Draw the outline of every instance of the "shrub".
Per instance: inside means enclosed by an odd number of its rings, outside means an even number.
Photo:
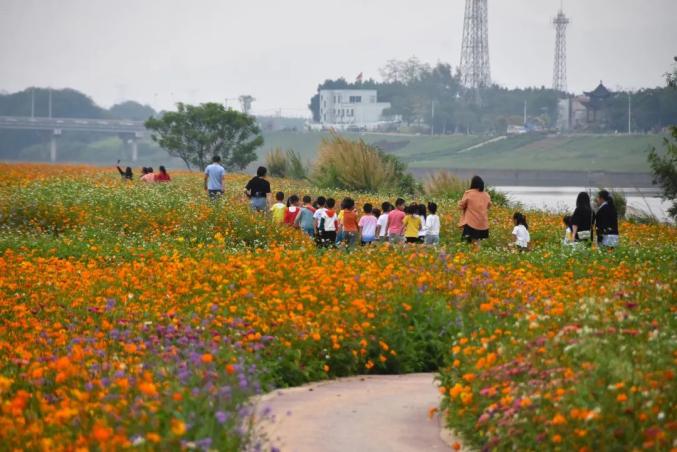
[[[331,137],[323,139],[318,153],[318,157],[314,165],[311,178],[315,184],[321,187],[365,191],[369,192],[388,191],[411,193],[416,190],[416,183],[411,175],[406,173],[406,166],[393,156],[387,155],[375,147],[366,143],[362,140],[353,141],[333,133]]]
[[[622,219],[626,217],[627,207],[627,200],[625,195],[623,192],[613,191],[612,190],[611,194],[617,213],[618,219]]]
[[[493,187],[488,187],[486,190],[488,194],[489,194],[491,198],[492,204],[496,206],[507,207],[511,204],[507,194],[500,191]]]
[[[672,141],[666,138],[664,144],[666,148],[666,152],[664,156],[660,156],[654,148],[650,150],[648,160],[652,171],[653,179],[653,184],[661,187],[663,200],[672,201],[672,205],[667,212],[673,219],[677,219],[677,127],[671,127]]]
[[[423,183],[423,188],[426,195],[430,196],[447,197],[460,198],[470,185],[468,181],[462,180],[448,171],[438,171],[427,176]]]
[[[287,172],[287,166],[288,162],[284,151],[280,148],[275,148],[267,154],[266,159],[266,164],[269,174],[274,177],[285,177]]]
[[[308,176],[308,170],[307,165],[304,164],[299,153],[291,149],[289,149],[286,156],[287,160],[287,172],[286,176],[292,179],[301,180],[305,180]]]

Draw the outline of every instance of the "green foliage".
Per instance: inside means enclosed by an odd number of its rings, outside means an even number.
[[[611,191],[611,194],[617,213],[619,219],[622,219],[626,217],[627,207],[627,200],[625,195],[623,192],[615,191]]]
[[[648,160],[653,174],[653,183],[661,186],[662,196],[665,200],[672,201],[672,205],[668,211],[670,216],[677,219],[677,126],[671,128],[672,134],[672,140],[665,138],[664,143],[666,148],[666,152],[664,156],[659,155],[654,147],[649,152]]]
[[[510,202],[508,196],[504,193],[498,190],[493,187],[488,187],[486,191],[489,195],[491,199],[492,204],[496,206],[508,207]]]
[[[288,161],[287,177],[292,179],[303,180],[308,177],[308,167],[303,162],[299,153],[292,149],[288,149],[287,152],[287,163]]]
[[[367,192],[383,192],[390,191],[402,193],[413,193],[416,189],[416,184],[412,176],[406,173],[406,166],[395,157],[384,153],[377,148],[366,143],[361,139],[354,141],[333,133],[330,137],[323,140],[312,173],[311,178],[319,187],[341,189],[355,190]]]
[[[424,193],[429,196],[439,197],[460,198],[470,185],[467,180],[462,180],[448,171],[438,171],[427,176],[423,184]]]
[[[177,103],[177,112],[167,112],[160,118],[149,118],[144,125],[153,132],[152,139],[166,149],[170,154],[181,158],[190,169],[191,164],[203,170],[212,155],[220,155],[225,168],[229,170],[241,170],[256,159],[256,149],[264,143],[258,126],[254,118],[216,103],[207,103],[196,106]]]
[[[474,92],[467,92],[462,88],[458,73],[454,73],[450,64],[440,63],[434,66],[421,62],[415,58],[404,61],[390,60],[381,71],[384,82],[380,83],[370,80],[360,83],[348,83],[345,79],[327,80],[318,86],[318,90],[323,89],[378,89],[379,101],[390,102],[392,107],[385,114],[401,116],[405,124],[419,131],[429,131],[431,127],[436,134],[445,134],[454,132],[475,133],[504,133],[508,124],[516,121],[521,125],[524,100],[528,102],[528,112],[530,119],[548,126],[554,123],[556,119],[558,92],[548,89],[517,89],[509,90],[495,85],[481,90],[479,106]],[[315,121],[319,121],[319,93],[311,98],[309,106]]]
[[[108,110],[111,117],[119,119],[125,119],[143,121],[157,114],[154,109],[148,105],[143,105],[134,101],[126,101],[121,103],[114,105]]]
[[[270,175],[274,177],[288,178],[292,179],[303,180],[307,178],[308,174],[308,169],[303,162],[299,153],[291,149],[284,151],[278,147],[269,152],[266,156],[265,163]]]
[[[284,151],[280,148],[275,148],[266,155],[265,163],[268,171],[271,176],[276,177],[285,177],[287,173],[287,159]]]

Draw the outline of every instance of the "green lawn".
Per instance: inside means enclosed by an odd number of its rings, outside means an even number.
[[[663,135],[618,136],[602,135],[551,137],[539,135],[525,135],[508,138],[468,150],[468,148],[486,141],[489,137],[460,135],[444,136],[423,136],[368,134],[347,134],[352,137],[361,138],[397,156],[414,168],[444,168],[554,170],[599,170],[623,172],[648,172],[647,150],[651,145],[661,149]],[[265,144],[259,153],[261,162],[270,150],[277,147],[297,150],[305,160],[312,161],[322,138],[329,134],[323,133],[273,132],[264,134]]]

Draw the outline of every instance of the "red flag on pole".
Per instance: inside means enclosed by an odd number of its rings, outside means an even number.
[[[358,83],[362,83],[363,79],[363,74],[361,71],[356,78],[356,82]]]

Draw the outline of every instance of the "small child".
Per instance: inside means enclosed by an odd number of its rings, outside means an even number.
[[[300,201],[298,195],[293,195],[288,198],[287,204],[287,209],[284,215],[284,223],[288,225],[293,227],[295,225],[295,221],[300,211],[299,203]]]
[[[527,250],[529,245],[530,239],[530,235],[528,229],[528,224],[525,216],[521,212],[517,212],[513,215],[513,219],[514,227],[512,233],[515,238],[515,245],[521,250]]]
[[[319,196],[316,201],[317,207],[313,215],[314,221],[315,235],[316,241],[318,246],[321,246],[323,238],[322,217],[323,214],[326,210],[326,198],[322,196]]]
[[[567,215],[563,217],[563,222],[565,226],[565,233],[563,241],[563,245],[575,245],[575,239],[573,234],[572,225],[572,216]]]
[[[342,234],[342,241],[344,241],[349,248],[354,246],[357,238],[358,226],[357,214],[354,209],[356,204],[352,198],[344,198],[342,214],[340,221],[340,227]]]
[[[430,245],[435,245],[439,244],[439,237],[441,225],[439,216],[437,214],[437,204],[433,202],[428,202],[428,210],[429,214],[427,215],[425,225],[426,233],[425,240],[425,244]]]
[[[417,216],[417,206],[411,205],[406,207],[404,211],[405,215],[404,219],[402,221],[402,232],[406,239],[406,243],[420,243],[419,238],[419,233],[422,227],[422,222],[421,218]]]
[[[364,215],[360,219],[358,224],[361,238],[361,242],[362,246],[369,245],[376,240],[377,219],[373,211],[373,207],[371,203],[366,203],[363,207]]]
[[[335,206],[335,200],[329,197],[326,201],[326,209],[322,210],[319,227],[321,235],[321,246],[326,247],[331,246],[335,248],[337,231],[337,213],[333,210]]]
[[[416,209],[417,209],[415,216],[418,216],[421,220],[422,227],[419,233],[419,243],[425,243],[425,239],[427,234],[426,224],[427,216],[427,210],[426,205],[422,203],[417,205]]]
[[[311,203],[312,200],[310,196],[309,195],[305,195],[303,198],[303,207],[307,208],[308,209],[314,214],[316,210],[316,209]]]
[[[374,211],[374,213],[377,218],[377,231],[376,231],[379,241],[385,241],[387,236],[388,215],[391,209],[392,211],[392,205],[387,201],[382,203],[382,212],[378,216]]]
[[[310,196],[305,195],[303,199],[304,205],[300,208],[300,212],[296,217],[294,221],[294,226],[301,229],[308,235],[311,237],[315,236],[314,218],[314,214],[315,210],[311,204],[311,200]]]
[[[272,213],[272,218],[274,223],[280,224],[284,223],[285,214],[287,210],[287,206],[283,203],[284,197],[284,192],[277,192],[275,196],[277,202],[272,206],[270,210]]]
[[[405,210],[405,200],[401,198],[398,198],[395,203],[395,208],[388,213],[387,234],[391,243],[401,243],[403,236],[403,221],[406,215]],[[418,237],[418,228],[416,232],[416,237]]]

